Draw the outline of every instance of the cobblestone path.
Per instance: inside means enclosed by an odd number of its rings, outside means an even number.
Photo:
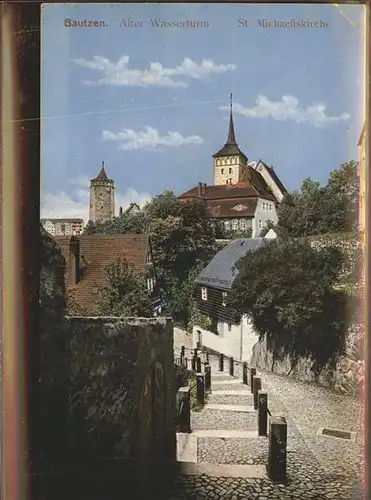
[[[262,379],[262,388],[268,392],[268,404],[271,414],[285,416],[288,426],[287,459],[287,485],[274,484],[266,477],[221,477],[216,468],[214,474],[182,474],[177,478],[174,493],[168,500],[190,499],[239,500],[246,499],[269,500],[332,500],[362,500],[361,478],[362,438],[360,431],[361,414],[359,402],[353,398],[335,394],[325,389],[266,372],[259,372]],[[205,408],[200,412],[193,412],[191,418],[191,427],[197,443],[197,462],[207,464],[225,464],[239,466],[257,466],[261,469],[266,466],[268,454],[268,438],[257,436],[257,412],[252,411],[253,401],[250,388],[242,384],[231,382],[232,378],[227,374],[218,372],[218,359],[210,358],[212,370],[212,393]],[[325,427],[357,432],[356,441],[320,436],[319,429]],[[242,380],[241,365],[235,365],[235,381]],[[228,411],[214,405],[231,405],[240,407]],[[238,431],[234,437],[230,437],[231,431]],[[242,430],[247,435],[238,437]],[[243,408],[247,411],[234,411]]]

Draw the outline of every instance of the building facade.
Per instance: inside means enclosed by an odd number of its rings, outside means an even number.
[[[113,219],[115,215],[115,199],[114,192],[115,188],[113,180],[108,178],[104,166],[104,162],[102,162],[102,167],[98,175],[90,181],[90,199],[89,220],[93,222],[105,222]]]
[[[50,234],[54,236],[76,236],[82,234],[84,229],[84,223],[83,219],[76,218],[53,219],[49,219],[45,218],[41,219],[41,223],[44,229]]]
[[[61,251],[66,263],[65,272],[65,287],[73,296],[73,305],[69,306],[69,314],[88,315],[99,315],[99,311],[102,289],[108,284],[107,266],[116,263],[118,259],[129,263],[138,279],[143,281],[152,300],[154,313],[160,312],[160,292],[157,285],[156,270],[153,259],[149,235],[144,234],[124,233],[126,234],[102,235],[104,234],[83,235],[79,237],[55,236],[54,239]]]
[[[250,251],[257,249],[268,243],[268,239],[262,238],[251,238],[249,239],[235,239],[220,251],[217,254],[195,280],[195,296],[196,306],[200,313],[209,320],[210,324],[208,330],[197,325],[193,326],[193,341],[195,347],[198,342],[202,345],[240,360],[248,361],[252,354],[253,347],[258,340],[250,319],[247,314],[237,317],[228,305],[228,301],[237,272],[234,268],[235,264]]]
[[[223,147],[213,155],[214,171],[214,185],[209,185],[199,182],[197,186],[180,195],[179,199],[184,202],[189,202],[196,199],[200,199],[206,203],[211,216],[220,223],[227,231],[236,232],[243,232],[250,231],[252,237],[258,236],[261,230],[267,225],[268,221],[274,224],[278,223],[277,210],[277,205],[281,202],[287,191],[273,169],[260,160],[256,162],[249,162],[247,157],[240,149],[236,141],[231,100],[228,135],[227,140]]]

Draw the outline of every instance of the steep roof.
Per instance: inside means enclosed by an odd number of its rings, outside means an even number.
[[[213,158],[234,155],[240,155],[247,160],[247,158],[244,154],[238,147],[235,136],[232,108],[232,94],[230,94],[230,112],[229,125],[227,141],[224,145],[218,152],[213,155]]]
[[[92,179],[91,178],[91,182],[97,181],[104,182],[113,182],[113,181],[109,179],[106,173],[104,166],[104,162],[102,162],[102,166],[100,171],[96,177]]]
[[[252,217],[254,216],[258,200],[258,198],[245,198],[247,199],[229,200],[213,200],[206,202],[211,216],[217,218],[224,218],[231,217],[229,218],[246,217]]]
[[[234,240],[220,251],[216,255],[196,279],[195,282],[202,285],[209,286],[226,290],[230,290],[237,275],[237,271],[233,269],[239,259],[245,256],[249,250],[256,250],[269,242],[264,238],[250,238],[248,239],[238,239]]]
[[[360,135],[358,141],[357,146],[361,146],[362,144],[365,132],[366,122],[364,122],[362,127]]]
[[[275,200],[274,196],[270,192],[267,187],[264,189],[262,184],[259,179],[259,186],[252,185],[250,182],[242,182],[238,184],[229,184],[205,186],[203,187],[202,198],[205,200],[217,200],[233,198],[236,199],[240,198],[257,197],[261,196],[267,199]],[[184,198],[198,198],[199,187],[196,186],[178,197],[181,199]],[[255,178],[262,177],[256,171],[255,173],[259,175]]]
[[[286,195],[288,192],[283,184],[277,175],[273,167],[271,166],[269,166],[261,160],[259,160],[259,163],[263,164],[264,166],[268,171],[272,179],[276,184],[278,188],[279,188],[283,195]]]
[[[75,290],[75,298],[79,305],[88,311],[94,311],[94,307],[99,303],[99,291],[107,284],[106,269],[107,266],[116,262],[118,258],[124,259],[129,263],[133,265],[134,271],[138,276],[144,276],[146,269],[146,263],[149,250],[149,238],[148,234],[143,234],[125,233],[127,234],[105,235],[98,234],[88,235],[83,235],[77,238],[80,243],[80,270],[82,274],[80,281],[71,288]],[[67,285],[68,281],[67,270],[69,258],[69,247],[70,237],[60,236],[54,236],[54,239],[60,247],[67,264],[65,277]]]

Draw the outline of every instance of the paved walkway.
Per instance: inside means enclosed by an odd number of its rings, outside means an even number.
[[[335,394],[323,388],[303,383],[267,372],[260,372],[263,389],[268,391],[268,405],[272,414],[285,416],[288,424],[287,467],[288,480],[286,485],[273,484],[266,475],[266,466],[268,454],[268,438],[257,436],[257,413],[253,409],[253,402],[250,388],[243,385],[240,365],[236,366],[235,377],[218,373],[218,359],[210,358],[212,369],[212,393],[205,408],[200,412],[193,412],[191,419],[192,433],[183,448],[183,460],[187,461],[183,473],[176,481],[176,489],[169,500],[201,499],[240,500],[244,499],[273,500],[299,499],[304,500],[357,500],[362,499],[360,464],[362,456],[362,437],[360,433],[361,412],[359,402],[353,398]],[[327,437],[319,434],[323,427],[356,432],[356,441]]]

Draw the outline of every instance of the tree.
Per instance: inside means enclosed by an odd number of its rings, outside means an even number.
[[[107,278],[108,282],[106,286],[101,291],[100,306],[101,314],[110,316],[134,316],[149,317],[153,315],[153,309],[151,299],[143,282],[137,276],[134,271],[134,267],[125,260],[118,259],[116,262],[106,267]]]
[[[357,162],[351,161],[343,164],[331,173],[327,185],[323,186],[309,178],[304,180],[299,191],[295,191],[287,196],[279,206],[278,211],[279,222],[277,229],[279,234],[291,236],[300,236],[321,234],[329,232],[344,232],[352,229],[352,224],[356,218],[358,203],[358,187]]]
[[[99,233],[108,234],[131,232],[146,232],[150,233],[153,258],[156,266],[157,282],[163,297],[163,313],[172,315],[175,321],[185,328],[189,319],[191,303],[191,296],[189,291],[191,275],[193,276],[194,270],[208,262],[216,253],[214,229],[213,222],[208,213],[205,203],[198,200],[183,204],[172,191],[166,191],[161,195],[157,196],[147,203],[139,213],[117,217],[109,222],[97,224],[89,223],[86,230],[89,234]]]
[[[260,338],[266,337],[269,346],[277,357],[288,354],[296,361],[301,355],[310,357],[320,366],[333,359],[343,350],[345,319],[345,295],[340,291],[336,291],[334,287],[342,267],[342,257],[340,251],[332,247],[313,248],[307,240],[275,240],[257,250],[250,252],[237,263],[238,274],[230,300],[230,306],[238,315],[249,314]]]

